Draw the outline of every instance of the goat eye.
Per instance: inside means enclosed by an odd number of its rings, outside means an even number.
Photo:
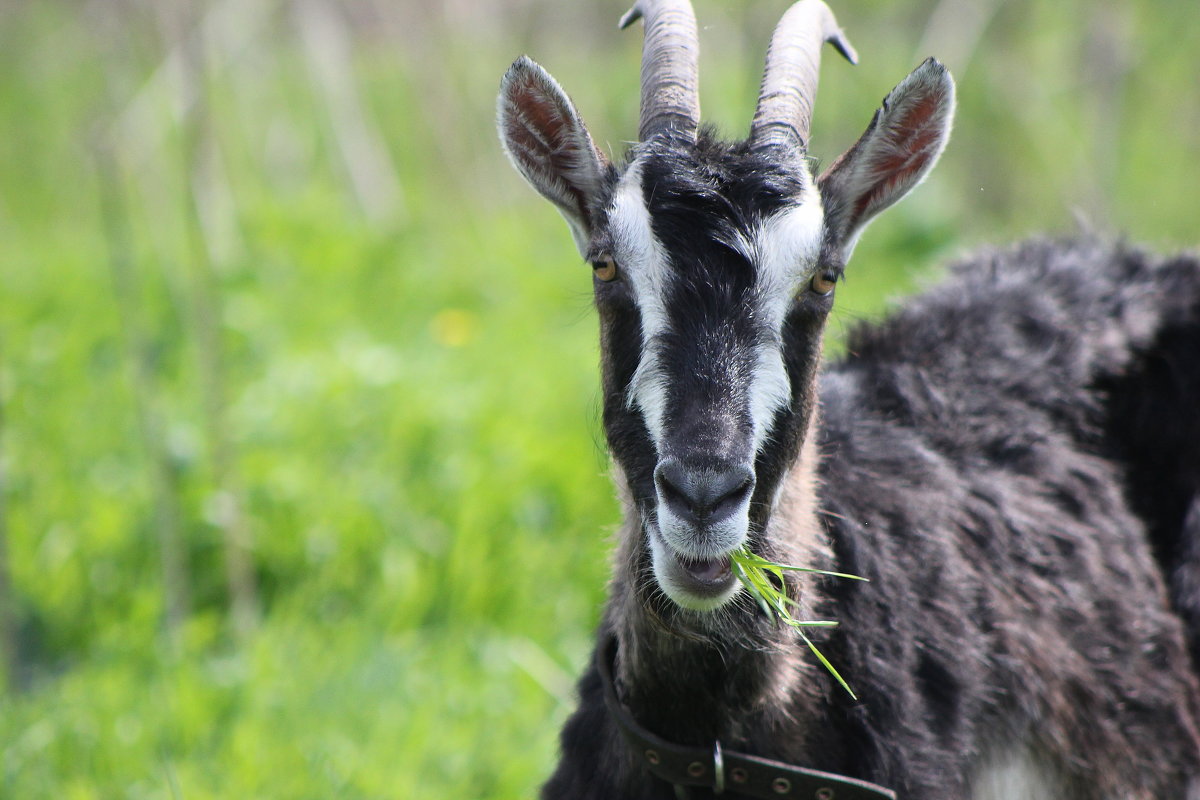
[[[612,282],[618,275],[618,268],[614,259],[609,255],[603,255],[593,262],[593,271],[595,276],[600,280],[606,282]]]
[[[814,293],[821,296],[826,296],[830,294],[836,286],[837,274],[831,271],[827,271],[813,276],[810,283],[810,290]]]

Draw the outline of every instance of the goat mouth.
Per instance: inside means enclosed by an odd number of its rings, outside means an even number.
[[[733,573],[731,556],[728,552],[709,558],[686,555],[668,544],[657,529],[652,526],[648,529],[654,576],[661,590],[676,604],[683,608],[702,612],[715,610],[733,598],[737,592],[738,582]]]
[[[671,599],[681,606],[695,610],[708,611],[724,604],[732,595],[736,587],[736,579],[733,575],[730,556],[726,555],[713,558],[692,558],[675,552],[666,559],[666,568],[660,576],[660,583]]]
[[[676,553],[676,560],[688,578],[697,584],[716,587],[724,587],[732,579],[731,558],[727,555],[710,559],[690,558]]]

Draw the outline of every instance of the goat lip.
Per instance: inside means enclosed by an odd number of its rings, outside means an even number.
[[[678,606],[697,611],[710,611],[724,604],[735,594],[737,580],[733,574],[731,558],[728,553],[711,558],[697,558],[686,555],[670,545],[660,531],[654,526],[648,526],[654,565],[654,575],[660,587]]]
[[[710,559],[690,558],[678,553],[674,557],[684,573],[698,588],[711,590],[724,588],[732,579],[731,561],[728,555]]]

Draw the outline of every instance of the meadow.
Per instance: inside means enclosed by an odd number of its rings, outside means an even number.
[[[0,8],[0,798],[529,798],[548,771],[604,596],[612,532],[619,518],[598,422],[597,355],[589,278],[558,215],[513,174],[496,144],[493,103],[500,76],[515,56],[529,52],[567,87],[601,147],[618,157],[636,132],[639,33],[616,31],[621,2],[304,0],[7,0]],[[1200,244],[1200,5],[1169,0],[913,0],[839,0],[831,4],[862,58],[855,68],[826,53],[813,133],[815,156],[827,163],[859,135],[881,97],[926,55],[940,56],[959,80],[959,115],[949,148],[930,180],[865,234],[837,302],[835,334],[926,285],[957,252],[1041,232],[1063,236],[1091,226],[1167,252]],[[730,137],[743,135],[752,112],[767,38],[786,1],[695,0],[701,25],[701,87],[704,115]]]

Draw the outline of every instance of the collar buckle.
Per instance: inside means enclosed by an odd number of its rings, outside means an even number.
[[[725,786],[725,772],[723,754],[719,740],[714,740],[713,757],[713,790],[714,794],[719,795],[723,794]]]

